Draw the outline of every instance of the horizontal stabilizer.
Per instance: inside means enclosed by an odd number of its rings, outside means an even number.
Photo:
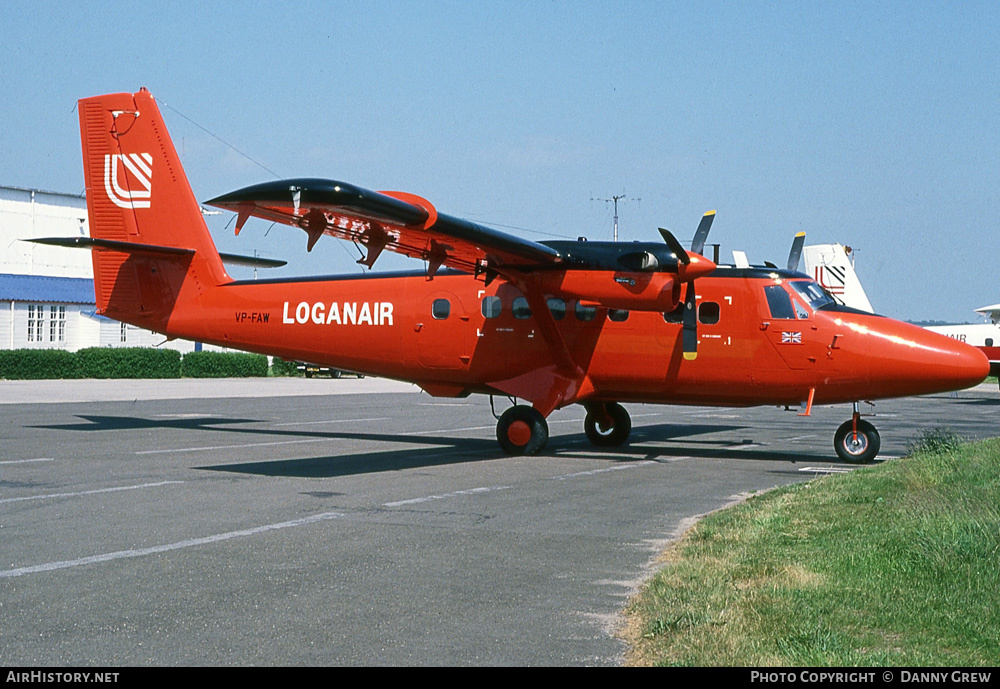
[[[127,242],[97,239],[86,237],[57,237],[24,240],[30,242],[56,246],[91,249],[95,248],[112,250],[130,254],[191,255],[195,253],[193,249],[158,246]],[[261,268],[276,268],[285,266],[288,262],[281,260],[221,253],[220,257],[227,264]]]
[[[173,256],[193,255],[196,250],[174,247],[160,246],[113,240],[98,239],[87,237],[57,237],[55,238],[42,238],[23,240],[34,243],[57,246],[90,249],[104,249],[133,254],[175,255]]]
[[[278,268],[287,265],[287,261],[276,259],[272,259],[253,256],[255,257],[224,253],[220,253],[220,257],[225,264],[259,268]]]

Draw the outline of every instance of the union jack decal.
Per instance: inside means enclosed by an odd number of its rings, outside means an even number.
[[[802,344],[802,336],[801,332],[781,332],[781,344]]]

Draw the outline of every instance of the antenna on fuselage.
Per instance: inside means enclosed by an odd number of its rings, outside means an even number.
[[[609,198],[591,198],[592,201],[603,201],[607,203],[613,203],[614,207],[614,229],[613,238],[616,243],[618,240],[618,224],[619,226],[618,205],[618,201],[641,201],[641,198],[628,198],[623,192],[621,195],[615,195]]]

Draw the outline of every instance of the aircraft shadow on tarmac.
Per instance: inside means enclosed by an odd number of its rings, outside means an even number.
[[[962,405],[985,406],[1000,406],[1000,398],[992,397],[994,398],[959,399],[955,401]]]
[[[54,424],[29,426],[29,428],[72,431],[107,431],[165,429],[194,430],[224,430],[214,427],[221,425],[259,423],[255,420],[221,417],[200,417],[162,418],[149,419],[144,417],[122,416],[76,415],[84,422],[69,424]]]
[[[493,440],[441,435],[432,437],[366,433],[337,432],[320,434],[332,438],[425,444],[435,447],[409,448],[371,452],[211,465],[198,467],[203,470],[241,473],[268,476],[326,478],[477,461],[506,461],[515,459],[499,453]],[[633,444],[618,448],[594,448],[582,434],[551,437],[543,454],[528,459],[544,463],[546,454],[560,459],[573,458],[593,460],[596,454],[613,462],[668,461],[679,458],[734,459],[756,461],[785,461],[793,464],[800,461],[830,462],[830,456],[826,454],[780,451],[731,440],[692,440],[688,437],[692,435],[738,430],[733,426],[688,426],[662,424],[633,430]],[[651,445],[670,440],[685,444],[677,447]]]
[[[391,433],[367,431],[316,431],[263,428],[267,422],[253,419],[212,417],[152,418],[133,416],[77,415],[82,423],[39,425],[31,428],[81,432],[165,429],[232,434],[260,439],[263,444],[276,439],[367,441],[410,445],[395,449],[287,459],[217,464],[195,467],[203,470],[272,476],[320,478],[391,471],[426,466],[438,466],[474,461],[510,459],[498,451],[495,440],[461,436]],[[596,448],[588,442],[582,433],[553,436],[538,461],[543,461],[546,454],[566,458],[593,459],[596,454],[615,462],[668,461],[679,458],[703,458],[771,461],[835,461],[826,453],[765,447],[755,443],[752,438],[694,438],[698,436],[744,430],[751,436],[754,429],[743,425],[683,424],[655,424],[633,428],[629,446],[614,448]],[[212,452],[225,452],[223,445]]]
[[[497,453],[495,441],[438,437],[439,444],[446,444],[452,447],[392,450],[361,454],[353,454],[225,464],[196,467],[203,470],[229,472],[275,477],[324,478],[395,471],[406,469],[464,463],[471,461],[508,461],[514,458]],[[555,440],[550,441],[544,453],[528,459],[537,462],[545,462],[546,454],[561,459],[576,458],[593,460],[595,452],[613,462],[658,461],[666,462],[678,458],[701,459],[734,459],[744,461],[784,461],[790,464],[806,461],[841,464],[827,455],[795,453],[762,449],[728,450],[705,448],[668,448],[632,447],[596,450],[590,447],[586,440]]]

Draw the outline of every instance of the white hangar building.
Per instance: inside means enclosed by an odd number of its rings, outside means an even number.
[[[0,188],[0,311],[0,349],[51,348],[73,351],[89,347],[165,346],[185,352],[202,348],[197,343],[181,340],[166,341],[163,335],[96,315],[91,251],[36,244],[22,240],[50,237],[88,237],[86,196],[4,186]]]

